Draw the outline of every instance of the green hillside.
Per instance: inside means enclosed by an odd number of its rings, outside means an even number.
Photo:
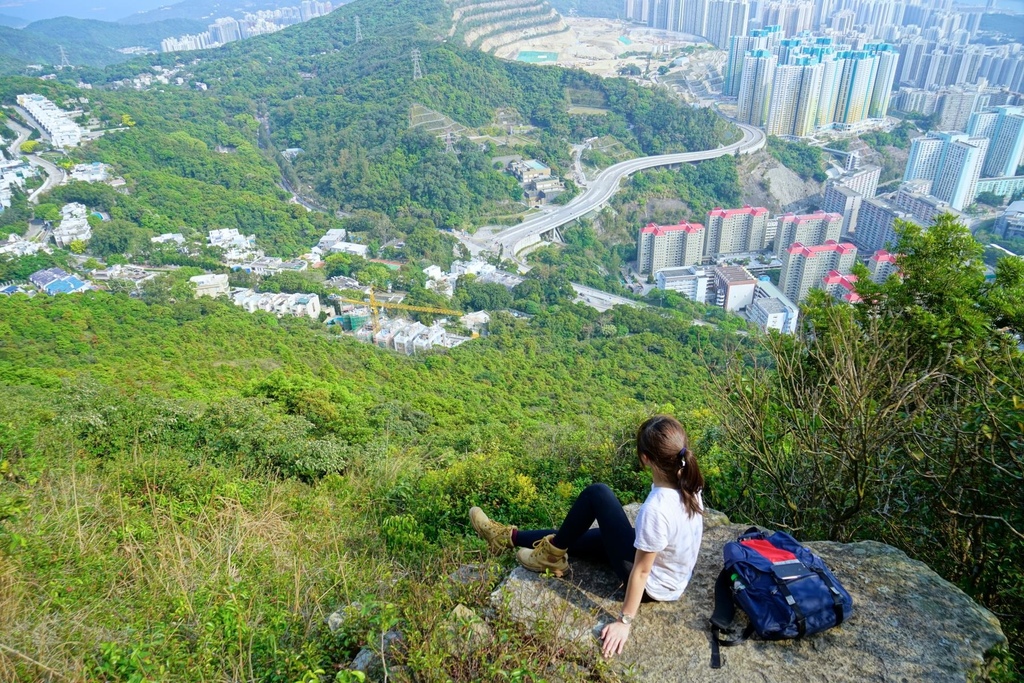
[[[47,36],[0,25],[0,56],[6,57],[19,63],[50,65],[61,63],[58,45],[63,44],[70,58],[75,59],[73,63],[104,66],[124,61],[129,57],[104,46],[69,36],[66,41],[57,41]]]
[[[461,159],[443,154],[443,143],[421,130],[409,130],[410,111],[416,103],[443,114],[465,127],[482,131],[494,127],[497,108],[511,108],[538,130],[531,145],[510,151],[537,155],[557,169],[568,166],[568,143],[597,135],[612,135],[634,150],[648,154],[716,146],[728,127],[710,111],[682,107],[665,92],[641,88],[623,79],[605,80],[582,72],[539,68],[507,62],[438,39],[451,26],[450,9],[440,0],[394,3],[364,0],[319,19],[259,40],[245,41],[205,55],[194,71],[195,78],[209,84],[208,97],[241,97],[257,101],[268,117],[272,141],[277,148],[300,147],[307,152],[297,157],[292,170],[329,208],[368,208],[397,216],[404,211],[442,227],[471,225],[484,206],[509,203],[518,192],[467,139],[460,144]],[[608,116],[568,115],[568,91],[594,91],[610,105]],[[411,50],[421,50],[424,79],[412,81]],[[354,44],[354,16],[359,15],[365,41]]]
[[[467,525],[466,508],[480,503],[504,522],[552,526],[583,487],[604,480],[625,500],[639,500],[651,484],[632,451],[633,429],[651,412],[672,411],[688,426],[707,482],[705,500],[737,520],[790,530],[800,538],[888,541],[925,562],[1000,615],[1018,665],[1001,652],[992,677],[1008,681],[1020,670],[1024,599],[1021,434],[1024,430],[1024,261],[1003,259],[987,278],[980,248],[965,227],[944,216],[928,232],[901,225],[900,276],[878,286],[861,271],[857,308],[818,292],[807,302],[798,336],[762,336],[738,317],[669,295],[645,308],[619,307],[603,314],[573,302],[572,280],[616,290],[630,247],[601,242],[610,234],[635,236],[651,197],[679,199],[693,212],[740,201],[733,158],[638,175],[600,219],[565,229],[566,247],[537,250],[527,280],[511,290],[462,277],[451,302],[425,289],[425,264],[449,265],[459,246],[447,227],[472,227],[495,211],[515,215],[517,190],[492,157],[518,152],[564,168],[569,143],[598,135],[635,155],[713,146],[731,134],[723,120],[621,79],[505,62],[445,41],[451,13],[441,0],[360,0],[323,18],[215,51],[146,57],[100,69],[61,71],[56,81],[0,77],[0,103],[32,90],[64,106],[82,105],[106,132],[63,160],[108,162],[126,185],[69,183],[43,196],[35,215],[52,215],[69,200],[106,213],[82,257],[179,267],[134,291],[0,300],[0,680],[323,682],[360,680],[345,670],[356,653],[396,627],[405,639],[397,659],[417,681],[628,680],[592,652],[496,619],[494,643],[473,653],[456,651],[443,620],[459,602],[481,611],[512,558],[490,559]],[[328,229],[343,228],[372,249],[402,239],[400,269],[345,256],[330,256],[325,268],[259,280],[235,272],[232,283],[325,294],[325,274],[410,292],[407,302],[493,312],[489,335],[450,350],[408,358],[332,334],[321,322],[242,311],[224,300],[194,299],[189,275],[226,270],[210,248],[152,245],[151,236],[177,231],[198,242],[214,228],[237,228],[273,256],[301,255]],[[466,131],[456,159],[429,130],[410,127],[413,105],[446,117]],[[48,266],[80,267],[68,251],[0,261],[0,283]],[[176,69],[170,82],[140,91],[122,83],[156,67]],[[570,99],[589,94],[610,109],[604,117],[569,115]],[[32,209],[19,194],[0,227],[21,230]],[[324,213],[293,204],[281,176],[328,208]],[[444,578],[463,564],[483,565],[485,576],[462,585]],[[531,128],[509,144],[495,120]],[[424,79],[412,80],[411,50],[420,49]],[[348,606],[337,633],[327,629],[326,616]],[[75,82],[84,77],[95,85],[84,104]],[[305,150],[289,162],[278,153],[289,146]],[[365,40],[353,42],[357,13]]]
[[[121,48],[140,46],[159,50],[161,40],[169,37],[204,31],[209,23],[191,19],[166,19],[143,24],[125,24],[68,17],[61,17],[33,22],[22,30],[59,42],[68,41],[83,42],[115,50]],[[80,63],[92,63],[84,60]]]

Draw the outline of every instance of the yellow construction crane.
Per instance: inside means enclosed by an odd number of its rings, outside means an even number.
[[[407,305],[398,303],[382,302],[377,300],[373,289],[371,289],[368,296],[369,301],[352,299],[340,297],[333,297],[338,301],[366,306],[370,309],[372,320],[374,336],[380,331],[379,313],[381,308],[448,315],[462,316],[465,313],[455,310],[432,307]]]

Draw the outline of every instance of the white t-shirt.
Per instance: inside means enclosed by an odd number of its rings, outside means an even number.
[[[699,514],[688,515],[678,490],[670,488],[652,486],[652,490],[641,507],[636,518],[634,547],[639,550],[657,553],[646,586],[646,592],[654,599],[660,601],[674,601],[680,598],[689,581],[699,553],[703,529],[703,516]],[[698,500],[703,509],[702,498],[698,492]]]

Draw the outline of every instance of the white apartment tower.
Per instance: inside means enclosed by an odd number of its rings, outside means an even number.
[[[986,155],[988,139],[955,132],[929,132],[928,135],[913,140],[903,181],[921,180],[932,181],[930,195],[949,203],[954,209],[963,210],[974,201],[977,191],[977,185]]]
[[[899,53],[893,46],[885,44],[868,44],[865,49],[876,57],[876,67],[873,85],[870,96],[868,114],[869,118],[884,118],[888,112],[892,92],[895,81],[899,59]],[[884,5],[892,5],[888,2]]]
[[[812,214],[802,215],[788,214],[778,217],[778,226],[775,241],[775,254],[781,257],[792,244],[797,243],[813,246],[836,241],[840,238],[843,226],[843,215],[836,213],[827,213],[820,210]]]
[[[875,56],[863,51],[838,53],[839,68],[839,84],[834,121],[843,124],[853,124],[861,121],[868,117],[872,93],[874,89],[877,64]]]
[[[734,36],[742,37],[747,33],[749,6],[747,0],[711,0],[708,6],[707,18],[704,36],[713,44],[720,49],[729,49],[730,39]]]
[[[653,274],[665,268],[672,268],[697,264],[701,261],[704,244],[705,225],[684,222],[676,225],[662,226],[650,223],[639,231],[637,270],[643,274]]]
[[[775,73],[768,113],[766,131],[769,135],[807,137],[815,131],[823,71],[823,65],[801,57],[796,63],[778,66]]]
[[[766,123],[774,76],[778,57],[766,50],[749,51],[744,59],[738,98],[738,112],[737,117],[741,122],[760,127]]]
[[[967,127],[967,133],[973,136],[989,138],[989,144],[985,157],[982,173],[986,177],[1003,177],[1014,176],[1024,154],[1024,107],[997,106],[972,114]]]
[[[709,260],[721,255],[746,253],[763,250],[766,246],[769,215],[767,208],[746,206],[740,209],[726,209],[716,208],[709,212],[706,219],[705,241],[702,258]]]
[[[791,300],[798,303],[803,301],[812,288],[820,287],[825,276],[832,270],[842,274],[849,274],[856,260],[857,249],[852,243],[840,243],[831,241],[817,246],[806,246],[800,243],[793,244],[783,252],[783,263],[780,279],[779,289]]]

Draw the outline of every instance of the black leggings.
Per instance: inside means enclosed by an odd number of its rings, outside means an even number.
[[[606,484],[592,484],[581,492],[558,530],[518,530],[514,537],[517,546],[529,548],[549,534],[556,534],[552,544],[559,548],[566,548],[571,556],[607,561],[615,573],[623,582],[627,583],[635,554],[635,531],[613,491]],[[590,528],[595,520],[599,524],[597,529]]]

